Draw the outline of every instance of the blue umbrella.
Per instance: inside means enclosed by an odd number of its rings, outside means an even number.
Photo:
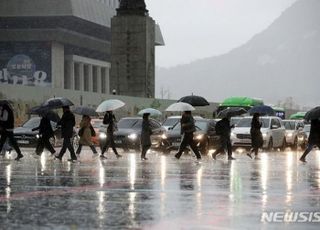
[[[252,115],[255,113],[257,113],[261,115],[267,115],[271,116],[275,115],[275,112],[272,107],[264,105],[258,105],[260,106],[255,106],[253,107],[249,110],[248,111],[249,114]]]

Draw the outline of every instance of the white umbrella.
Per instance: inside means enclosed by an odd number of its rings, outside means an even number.
[[[106,100],[99,105],[96,110],[96,112],[101,112],[112,111],[120,108],[124,106],[126,104],[122,101],[117,99],[108,99],[110,100]]]
[[[191,105],[187,103],[182,102],[178,102],[176,103],[175,103],[169,106],[166,110],[167,111],[192,111],[196,109]]]
[[[152,116],[161,116],[162,114],[160,111],[152,108],[147,108],[142,110],[141,109],[138,113],[138,115],[148,114],[147,113],[151,115]]]

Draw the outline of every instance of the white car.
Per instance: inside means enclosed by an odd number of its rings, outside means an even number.
[[[296,149],[303,144],[303,140],[302,142],[300,138],[298,138],[303,131],[304,125],[303,121],[299,120],[283,120],[283,123],[285,127],[286,131],[286,142],[288,146],[291,146],[291,148]]]
[[[273,116],[267,116],[259,118],[262,123],[261,131],[263,136],[263,148],[270,150],[274,148],[280,148],[283,150],[285,149],[286,145],[285,128],[280,118]],[[233,147],[251,147],[251,137],[250,133],[252,117],[245,117],[241,119],[231,133],[231,141]]]

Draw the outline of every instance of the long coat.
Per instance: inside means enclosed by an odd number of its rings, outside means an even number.
[[[115,129],[116,124],[115,126],[116,119],[113,113],[111,113],[107,112],[104,116],[103,120],[103,124],[108,125],[107,132],[107,134],[112,135]]]
[[[91,126],[90,120],[92,119],[88,118],[83,118],[80,123],[80,129],[83,129],[83,133],[80,138],[79,143],[79,144],[83,145],[87,145],[89,146],[93,145],[91,131],[90,125]]]
[[[311,123],[310,132],[308,140],[308,143],[314,145],[320,145],[320,122],[317,118],[316,120],[312,120]]]
[[[145,120],[145,118],[142,123],[141,140],[141,145],[144,146],[151,146],[151,137],[152,131],[149,120]]]
[[[188,133],[192,133],[196,131],[195,126],[194,117],[193,119],[192,115],[184,115],[186,114],[182,115],[182,117],[180,121],[181,125],[181,134]]]
[[[39,130],[39,134],[43,136],[41,137],[48,138],[52,137],[54,136],[54,132],[53,132],[51,124],[49,119],[45,117],[43,117],[40,122],[40,125],[37,127],[33,129],[32,130],[32,131]]]
[[[75,118],[74,114],[70,111],[65,111],[61,119],[58,123],[58,125],[61,125],[61,134],[62,138],[72,138],[73,134],[73,129],[75,125]]]
[[[251,135],[252,147],[255,148],[261,148],[263,145],[263,139],[262,134],[260,128],[261,130],[262,124],[258,121],[260,120],[252,120],[251,125],[250,133]]]

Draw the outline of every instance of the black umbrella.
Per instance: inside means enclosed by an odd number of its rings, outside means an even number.
[[[268,115],[270,116],[275,115],[275,112],[272,107],[264,105],[258,105],[260,106],[255,106],[248,110],[248,112],[250,115],[254,115],[252,114],[257,113],[261,115]]]
[[[60,108],[66,106],[72,106],[73,104],[69,99],[62,97],[54,97],[56,98],[51,98],[46,101],[45,102],[41,104],[41,106],[50,108],[51,109],[55,109]]]
[[[304,117],[305,120],[310,121],[308,120],[319,119],[320,117],[320,106],[316,107],[307,112]]]
[[[98,116],[97,111],[96,113],[95,109],[89,107],[83,106],[79,106],[81,107],[77,107],[72,111],[76,114],[82,115],[93,116]]]
[[[43,116],[49,119],[49,120],[57,123],[60,119],[59,115],[55,112],[51,110],[50,109],[49,107],[41,106],[36,106],[32,108],[27,112],[30,114],[35,114]]]
[[[193,106],[206,106],[210,105],[208,101],[204,98],[200,96],[190,95],[191,96],[186,96],[179,99],[178,102],[182,102],[187,103]]]
[[[244,114],[248,112],[245,109],[236,107],[231,107],[226,109],[225,109],[220,112],[219,111],[218,117],[230,117],[239,116]]]

